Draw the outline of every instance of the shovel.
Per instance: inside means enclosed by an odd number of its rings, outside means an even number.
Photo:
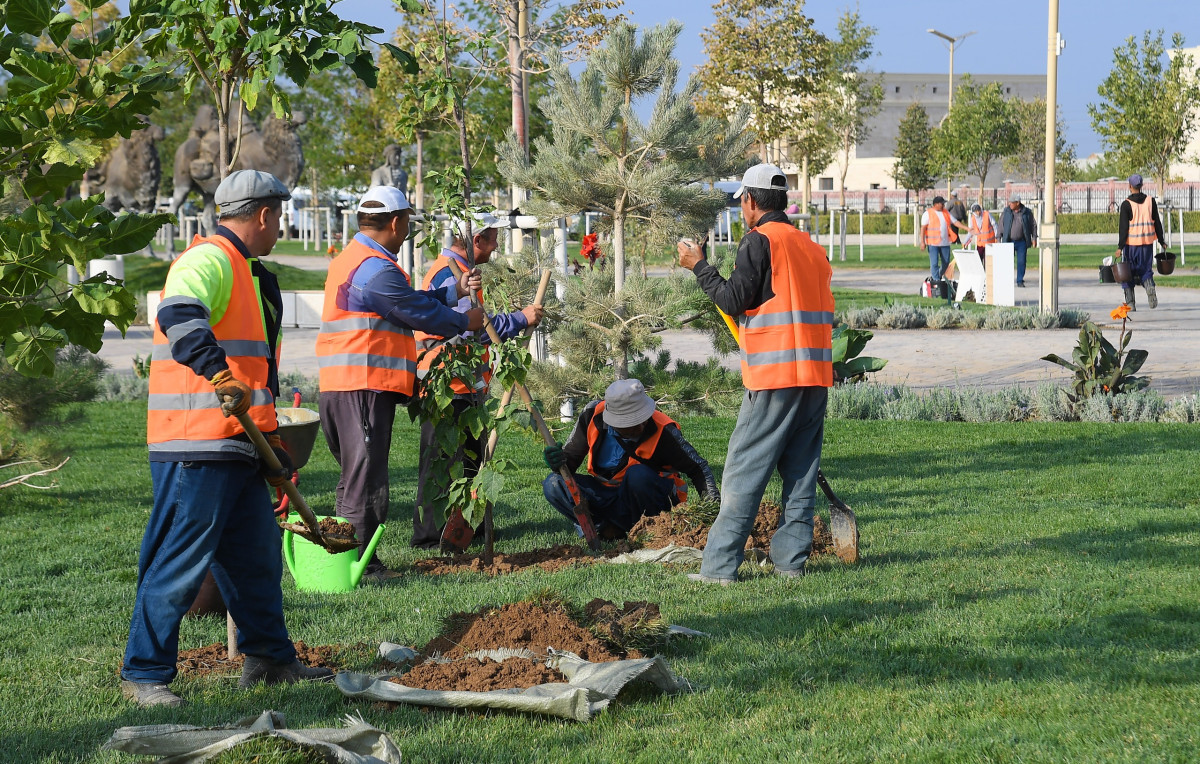
[[[831,489],[822,471],[818,468],[817,481],[828,500],[830,507],[830,531],[836,555],[846,563],[855,563],[858,558],[858,544],[859,536],[855,513]],[[718,307],[717,309],[735,339],[740,343],[740,335],[736,322],[727,314]]]
[[[315,515],[300,494],[297,487],[289,480],[285,480],[282,485],[291,505],[303,519],[304,525],[288,523],[280,523],[281,527],[292,532],[313,543],[322,546],[331,553],[338,553],[358,548],[357,539],[322,533]],[[248,414],[240,414],[237,418],[269,469],[276,472],[280,471],[282,467],[274,452],[257,426]]]

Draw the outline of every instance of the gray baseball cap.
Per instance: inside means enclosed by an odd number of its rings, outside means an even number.
[[[253,202],[273,200],[291,200],[291,194],[284,184],[272,174],[257,170],[240,170],[232,173],[221,182],[214,194],[214,201],[218,206],[222,214],[230,214]]]
[[[780,168],[772,164],[763,163],[750,167],[744,174],[741,187],[733,194],[734,198],[740,198],[746,188],[771,189],[788,191],[786,176]]]
[[[1018,193],[1011,194],[1009,199],[1009,203],[1020,202],[1022,201],[1022,196]]]

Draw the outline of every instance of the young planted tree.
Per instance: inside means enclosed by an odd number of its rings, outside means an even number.
[[[750,124],[756,134],[762,161],[779,162],[783,140],[796,134],[796,127],[812,105],[812,98],[820,93],[822,73],[828,70],[829,41],[814,28],[812,19],[803,14],[803,0],[727,0],[713,4],[714,24],[701,33],[705,46],[706,61],[697,72],[704,92],[700,105],[702,113],[728,118],[742,107],[750,108]]]
[[[561,57],[552,63],[550,92],[538,105],[553,126],[549,137],[537,140],[534,160],[528,161],[516,140],[510,140],[501,149],[501,169],[513,183],[536,192],[528,208],[547,219],[592,210],[608,214],[614,265],[611,291],[618,301],[626,283],[626,240],[629,221],[643,221],[655,245],[664,246],[681,236],[706,231],[726,200],[723,193],[703,186],[702,182],[741,170],[749,140],[744,134],[745,114],[736,114],[729,120],[699,117],[693,104],[699,85],[694,79],[676,93],[679,64],[672,54],[682,25],[674,23],[650,29],[639,37],[636,27],[624,23],[616,27],[603,46],[589,55],[584,70],[575,78]],[[637,115],[636,102],[651,97],[656,100],[649,120],[644,122]],[[627,370],[627,357],[618,342],[611,351],[619,376]],[[614,305],[614,320],[622,321],[623,307]]]
[[[832,133],[836,136],[840,157],[840,207],[846,207],[845,182],[852,150],[869,135],[869,122],[880,110],[883,97],[881,79],[864,66],[874,53],[873,40],[877,31],[875,27],[864,24],[857,10],[847,9],[838,20],[838,39],[832,42],[830,48],[828,85],[830,93],[825,114]]]
[[[927,112],[921,104],[913,102],[907,109],[905,115],[899,124],[898,134],[894,152],[897,159],[892,174],[898,186],[916,192],[932,187],[937,179],[937,163],[933,155],[933,130],[930,125]]]
[[[31,376],[51,376],[59,349],[74,343],[94,352],[100,350],[106,320],[124,331],[135,318],[136,301],[120,282],[104,273],[72,286],[66,278],[67,264],[84,274],[88,261],[108,255],[134,252],[145,246],[168,219],[165,215],[126,214],[118,218],[102,206],[102,194],[60,202],[69,186],[76,185],[103,154],[105,144],[119,135],[126,137],[145,126],[138,115],[154,111],[161,96],[179,85],[159,63],[118,65],[121,38],[129,19],[112,19],[100,24],[91,14],[104,3],[88,2],[61,13],[47,0],[11,0],[0,7],[0,81],[5,81],[5,96],[0,105],[0,175],[5,189],[0,211],[0,335],[6,360],[20,373]]]
[[[934,134],[934,153],[948,174],[970,174],[980,178],[979,196],[981,200],[988,175],[992,167],[1002,158],[1010,155],[1017,149],[1019,138],[1013,103],[1004,97],[1000,83],[975,84],[969,77],[965,77],[957,89],[953,107],[943,124]]]
[[[1147,30],[1139,44],[1131,35],[1122,46],[1114,49],[1114,67],[1098,88],[1102,101],[1088,106],[1094,130],[1099,134],[1109,156],[1118,161],[1122,173],[1148,171],[1155,179],[1161,195],[1170,174],[1171,165],[1181,159],[1197,127],[1196,117],[1200,106],[1200,74],[1191,55],[1182,51],[1185,40],[1181,34],[1175,33],[1171,39],[1172,49],[1166,61],[1162,30],[1153,35]]]
[[[1045,148],[1045,128],[1046,102],[1044,98],[1039,97],[1029,101],[1015,101],[1013,105],[1018,131],[1018,142],[1014,153],[1004,158],[1003,167],[1007,171],[1032,180],[1040,195],[1043,188],[1046,165]],[[1059,114],[1056,120],[1055,153],[1055,176],[1060,181],[1066,182],[1074,179],[1076,168],[1076,150],[1074,145],[1067,143],[1065,136],[1066,125]]]

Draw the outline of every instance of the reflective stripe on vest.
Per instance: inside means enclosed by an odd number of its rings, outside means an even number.
[[[941,244],[941,232],[940,227],[934,224],[933,216],[937,215],[941,216],[945,224],[946,230],[946,236],[948,244],[953,243],[956,239],[953,226],[948,212],[944,211],[938,211],[931,208],[928,210],[929,220],[925,228],[925,236],[924,240],[925,246],[946,246]]]
[[[155,321],[150,369],[147,426],[147,441],[151,452],[205,454],[236,454],[254,457],[255,449],[248,441],[231,439],[244,432],[236,418],[224,416],[213,388],[205,378],[173,360],[168,337]],[[219,345],[224,349],[231,374],[251,387],[250,417],[261,430],[272,433],[277,427],[274,398],[268,387],[270,349],[264,333],[261,300],[247,260],[230,241],[221,236],[203,237],[196,236],[189,249],[206,244],[218,247],[231,262],[233,279],[229,305],[221,320],[210,327]],[[163,299],[163,305],[198,301],[178,296]]]
[[[350,281],[357,268],[370,258],[377,258],[400,271],[407,281],[408,276],[394,260],[354,239],[331,263],[326,282],[321,327],[317,338],[316,351],[319,368],[319,387],[322,392],[367,390],[390,391],[412,396],[416,372],[416,347],[412,331],[392,323],[374,313],[344,310],[337,305],[339,291]]]
[[[442,351],[444,346],[460,340],[460,338],[449,339],[417,330],[415,334],[419,349],[418,366],[418,375],[424,377],[433,366],[435,360]],[[451,383],[452,389],[457,394],[464,395],[488,390],[492,376],[490,364],[490,352],[485,349],[483,356],[483,363],[479,370],[479,380],[469,383],[456,377]],[[450,268],[452,273],[458,278],[466,271],[456,259],[441,254],[434,262],[427,271],[423,279],[422,291],[431,291],[433,278],[445,268]]]
[[[975,236],[975,240],[976,246],[984,246],[997,241],[997,237],[992,219],[987,211],[982,211],[980,219],[980,225],[976,227],[976,219],[974,215],[970,215],[969,228],[969,232]]]
[[[1131,246],[1143,246],[1152,244],[1158,239],[1154,227],[1151,207],[1152,199],[1148,196],[1140,203],[1136,203],[1129,199],[1132,211],[1126,243]]]
[[[599,429],[596,423],[597,417],[601,416],[607,405],[602,401],[597,404],[588,426],[587,439],[589,449],[587,462],[589,473],[611,487],[619,486],[633,459],[627,453],[618,471],[608,478],[598,475],[593,463],[596,443],[599,437]],[[670,425],[679,426],[676,422],[656,409],[651,418],[657,426],[656,432],[650,437],[636,446],[634,453],[637,460],[646,463],[652,459],[666,426]],[[671,470],[657,470],[660,477],[672,479],[675,484],[675,497],[678,504],[687,500],[687,484],[678,472]],[[608,428],[610,437],[617,437],[611,426]]]
[[[832,271],[823,248],[789,224],[772,222],[760,225],[755,230],[767,237],[770,247],[772,289],[774,296],[758,307],[738,317],[740,327],[741,365],[744,385],[749,391],[813,386],[828,387],[833,385],[832,356],[832,326],[834,302],[830,287]]]

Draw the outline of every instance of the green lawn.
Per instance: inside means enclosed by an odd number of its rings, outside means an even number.
[[[1188,425],[964,424],[829,421],[824,467],[836,489],[859,513],[864,558],[855,568],[820,559],[800,582],[759,576],[728,589],[691,584],[680,571],[648,566],[598,566],[552,574],[526,573],[499,578],[405,576],[393,585],[340,595],[298,593],[285,573],[285,603],[292,636],[316,644],[392,641],[423,645],[447,613],[516,600],[549,587],[580,603],[595,597],[656,600],[669,620],[711,633],[713,638],[675,644],[667,653],[673,669],[706,689],[676,698],[642,694],[618,702],[589,725],[524,716],[395,710],[348,702],[329,685],[236,691],[229,678],[178,682],[177,689],[194,704],[183,710],[138,711],[119,698],[116,675],[134,595],[137,547],[152,499],[143,438],[143,404],[91,404],[60,435],[74,453],[53,491],[10,488],[1,497],[0,726],[8,762],[133,762],[98,749],[117,726],[154,723],[223,724],[270,708],[285,712],[290,727],[335,726],[351,712],[392,733],[407,761],[997,761],[1191,761],[1200,747],[1200,606],[1200,513],[1192,467],[1196,430]],[[540,496],[540,447],[515,435],[500,450],[520,464],[497,510],[501,550],[531,549],[574,538]],[[415,477],[417,430],[406,423],[395,435],[391,526],[381,552],[386,563],[402,568],[417,555],[406,547]],[[337,471],[320,441],[300,485],[317,510],[331,506]],[[732,419],[684,420],[684,432],[720,472]],[[184,624],[184,648],[223,640],[224,621],[207,619]]]
[[[156,292],[162,289],[171,264],[169,261],[142,256],[126,256],[124,260],[125,270],[125,286],[135,294],[140,295],[151,291]],[[311,271],[276,263],[269,263],[268,268],[278,276],[281,290],[324,290],[326,275],[325,271]]]

